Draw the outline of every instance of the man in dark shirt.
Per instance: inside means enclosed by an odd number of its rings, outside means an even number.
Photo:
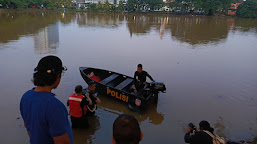
[[[89,82],[88,85],[87,91],[85,95],[85,96],[89,102],[89,105],[87,105],[87,109],[86,114],[87,116],[91,116],[95,114],[95,110],[97,109],[97,104],[101,104],[101,100],[97,97],[96,98],[95,92],[96,88],[96,84],[92,81],[93,82]]]
[[[134,74],[134,84],[137,90],[138,91],[144,88],[144,84],[146,81],[146,77],[147,77],[153,81],[154,81],[152,77],[145,71],[143,70],[142,65],[143,64],[138,64],[137,69],[137,70]]]
[[[185,134],[184,139],[186,143],[195,144],[212,144],[213,142],[213,141],[212,137],[205,132],[203,132],[205,131],[203,130],[208,131],[213,134],[214,129],[210,127],[210,125],[206,120],[205,122],[204,120],[199,123],[200,131],[195,130],[196,132],[194,134],[189,132],[192,130],[189,128],[187,129],[187,133]]]

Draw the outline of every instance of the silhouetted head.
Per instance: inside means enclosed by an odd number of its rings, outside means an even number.
[[[75,88],[75,93],[78,94],[82,93],[83,88],[82,87],[81,85],[77,85]]]
[[[62,61],[58,57],[49,55],[51,56],[49,56],[43,57],[39,62],[37,66],[34,70],[33,81],[35,86],[51,86],[54,84],[56,85],[52,87],[56,88],[58,86],[61,78],[62,72],[67,70],[66,68],[62,66]]]
[[[143,135],[139,126],[139,124],[135,117],[132,116],[127,114],[122,114],[114,121],[113,126],[113,138],[112,140],[114,144],[138,144],[142,139]]]
[[[90,81],[88,84],[88,87],[89,91],[95,91],[96,87],[96,85],[94,81]]]
[[[211,132],[212,134],[214,130],[212,127],[211,128],[209,122],[205,121],[206,120],[202,120],[199,124],[200,130],[207,130]]]
[[[138,72],[141,73],[143,69],[142,64],[138,64],[137,69]]]

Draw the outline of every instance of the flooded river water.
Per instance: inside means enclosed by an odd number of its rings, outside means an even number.
[[[104,96],[100,96],[102,102],[97,111],[95,117],[90,118],[90,128],[86,130],[73,130],[75,144],[84,144],[88,143],[101,144],[111,143],[112,125],[116,117],[122,113],[128,113],[133,115],[139,120],[144,136],[142,144],[182,144],[187,124],[191,122],[197,125],[202,120],[207,120],[219,135],[234,140],[248,140],[257,136],[257,19],[248,19],[213,17],[184,16],[142,14],[109,14],[79,13],[71,14],[59,12],[9,12],[0,14],[0,90],[1,94],[0,109],[0,144],[28,144],[29,140],[19,111],[19,102],[24,92],[33,87],[31,80],[33,71],[41,57],[52,54],[59,56],[68,70],[63,77],[61,83],[57,89],[53,91],[58,99],[65,103],[76,85],[80,84],[84,87],[88,87],[79,73],[79,66],[87,66],[111,70],[133,76],[135,70],[138,63],[142,63],[145,69],[155,80],[165,82],[168,92],[160,95],[157,105],[151,105],[143,115],[131,112],[125,104],[115,101]]]

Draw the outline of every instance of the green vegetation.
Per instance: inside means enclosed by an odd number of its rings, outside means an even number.
[[[257,18],[257,4],[256,0],[249,0],[240,5],[239,6],[236,13],[239,17],[252,18]]]
[[[87,10],[87,11],[96,12],[121,12],[125,10],[125,1],[119,1],[119,4],[117,5],[110,4],[108,0],[106,0],[103,4],[100,0],[97,4],[93,3],[90,3],[86,4]]]
[[[136,12],[143,11],[152,11],[158,9],[160,9],[163,5],[163,1],[161,0],[128,0],[127,3],[127,9],[129,12],[133,12],[138,11]]]
[[[71,6],[71,0],[0,0],[0,4],[1,4],[6,8],[14,8],[12,9],[21,8],[43,8],[53,9],[61,7],[61,5],[67,6]]]
[[[234,3],[239,2],[243,2],[243,0],[175,0],[171,0],[167,3],[163,3],[163,0],[127,0],[127,4],[124,0],[115,0],[114,4],[110,4],[108,0],[103,2],[99,1],[97,4],[93,3],[86,3],[86,9],[83,5],[79,8],[73,5],[72,0],[0,0],[0,5],[1,3],[3,7],[16,9],[14,8],[40,8],[53,9],[64,8],[62,7],[68,8],[73,11],[73,10],[78,9],[75,11],[82,11],[87,10],[85,11],[100,12],[121,12],[125,11],[132,12],[136,12],[159,11],[164,11],[163,7],[169,8],[170,11],[183,14],[190,13],[203,14],[208,15],[225,14],[230,9],[232,1]],[[237,14],[240,17],[257,18],[257,0],[248,0],[242,4],[238,7]],[[237,10],[232,9],[233,12]]]
[[[220,12],[227,11],[230,7],[230,2],[231,4],[232,0],[177,0],[174,2],[170,2],[168,5],[171,9],[176,11],[177,10],[181,11],[183,13],[190,11],[199,11],[203,12],[207,15],[213,15]]]

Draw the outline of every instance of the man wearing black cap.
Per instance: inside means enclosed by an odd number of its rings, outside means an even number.
[[[24,121],[24,126],[26,127],[30,140],[30,144],[73,144],[72,132],[70,124],[68,120],[68,113],[66,108],[64,104],[56,98],[54,93],[51,93],[52,89],[55,89],[59,85],[63,72],[67,69],[62,66],[62,61],[58,57],[54,56],[46,56],[40,60],[37,66],[34,70],[33,81],[36,87],[31,90],[27,91],[23,96],[20,103],[20,110],[22,117]]]
[[[193,135],[191,132],[190,134],[191,130],[190,128],[187,129],[187,133],[185,134],[184,139],[186,143],[195,144],[213,144],[213,140],[211,136],[205,132],[203,131],[207,131],[211,133],[212,135],[214,130],[214,129],[210,127],[210,124],[206,121],[204,120],[199,123],[200,131],[199,130],[198,132],[196,128],[195,131],[196,131]]]

